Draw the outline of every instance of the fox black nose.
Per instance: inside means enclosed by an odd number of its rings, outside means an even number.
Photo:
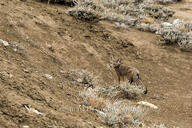
[[[144,92],[144,94],[147,94],[148,92],[147,88]]]

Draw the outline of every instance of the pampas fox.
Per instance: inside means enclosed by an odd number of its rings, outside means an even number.
[[[127,79],[131,85],[132,84],[134,83],[138,84],[138,82],[142,84],[143,84],[140,76],[139,70],[133,67],[129,66],[126,65],[122,63],[120,59],[118,59],[114,61],[113,57],[111,55],[110,60],[110,67],[113,67],[114,68],[118,78],[118,84],[120,85],[121,80],[124,81]],[[145,95],[147,92],[147,88],[145,92],[144,91]]]

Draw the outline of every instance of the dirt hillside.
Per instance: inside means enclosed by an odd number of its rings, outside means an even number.
[[[10,44],[6,47],[0,42],[0,127],[10,128],[11,127],[22,127],[26,125],[32,127],[54,127],[65,127],[72,128],[80,127],[84,128],[89,127],[107,127],[94,112],[88,111],[81,111],[71,112],[66,110],[67,107],[78,107],[81,103],[81,99],[78,95],[79,91],[84,88],[80,85],[72,84],[70,80],[63,73],[75,69],[85,69],[94,73],[95,76],[100,74],[101,84],[108,86],[116,81],[115,70],[108,68],[109,58],[111,54],[121,58],[125,64],[134,66],[140,70],[143,81],[148,88],[148,94],[141,99],[151,102],[159,107],[158,112],[150,113],[147,117],[145,121],[159,123],[164,123],[166,127],[170,127],[191,128],[192,124],[192,53],[184,52],[180,51],[177,46],[162,46],[156,45],[159,37],[154,34],[143,32],[133,29],[128,30],[116,28],[110,23],[104,21],[92,24],[78,20],[64,13],[69,7],[61,5],[53,4],[48,5],[34,0],[0,0],[0,39],[6,41]],[[192,8],[192,4],[190,0],[168,6],[176,12],[175,17],[178,17],[192,22],[192,17],[190,17],[192,10],[180,9],[183,7]],[[45,115],[30,114],[25,108],[30,105]]]

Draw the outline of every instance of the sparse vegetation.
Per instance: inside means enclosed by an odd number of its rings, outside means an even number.
[[[119,100],[122,99],[126,99],[124,98],[133,99],[137,98],[140,96],[144,93],[145,89],[135,85],[131,85],[128,83],[123,83],[125,84],[121,84],[120,88],[117,88],[117,86],[102,87],[98,85],[94,84],[94,86],[87,88],[87,87],[82,91],[79,92],[79,95],[82,99],[82,104],[87,106],[96,112],[104,123],[110,126],[127,127],[136,127],[142,124],[143,122],[144,117],[150,109],[139,105],[133,102],[134,101],[129,101]],[[86,73],[82,70],[83,72],[80,71],[78,72],[74,70],[71,72],[71,76],[78,76],[75,78],[76,80],[80,79],[85,78]],[[88,75],[91,73],[87,73],[90,80],[95,79],[93,75]],[[98,81],[100,80],[95,80]]]
[[[192,52],[192,32],[188,32],[190,33],[186,33],[185,36],[184,34],[180,42],[178,42],[179,46],[180,46],[181,50],[185,51]]]
[[[180,10],[184,7],[191,8],[192,5],[187,5],[183,2],[176,4],[165,6],[162,4],[170,4],[172,0],[72,0],[1,0],[0,3],[0,67],[0,127],[21,128],[45,127],[48,128],[72,127],[85,128],[91,127],[96,128],[108,127],[119,128],[150,128],[181,127],[191,127],[191,104],[190,100],[191,96],[191,79],[192,74],[190,70],[192,61],[192,56],[188,53],[181,53],[173,46],[155,46],[154,42],[158,39],[164,44],[178,45],[184,51],[192,51],[192,24],[182,20],[170,18],[174,12],[166,8],[174,9],[177,14],[179,12],[180,18],[192,20],[190,10]],[[143,82],[149,86],[149,94],[145,95],[146,89],[141,85],[137,85],[139,74],[126,81],[125,77],[117,80],[114,69],[110,69],[108,60],[110,55],[114,55],[124,60],[126,64],[137,67],[141,74]],[[114,23],[117,28],[112,28]],[[124,74],[123,71],[118,74]],[[158,123],[165,123],[165,125]]]
[[[142,24],[138,24],[136,27],[137,29],[143,31],[150,32],[154,33],[158,31],[161,26],[158,24],[144,23],[140,23]]]
[[[74,69],[76,70],[72,70],[70,71],[64,72],[64,77],[72,82],[76,82],[82,84],[86,87],[94,87],[98,84],[98,80],[99,74],[98,76],[94,76],[93,73],[90,72],[86,70],[78,70]]]
[[[150,0],[129,0],[131,1],[117,0],[112,1],[106,0],[97,0],[99,1],[91,0],[84,0],[78,3],[80,4],[74,8],[69,10],[67,13],[72,16],[76,17],[76,18],[84,21],[93,22],[98,22],[101,20],[106,20],[112,22],[116,25],[117,28],[123,28],[127,29],[134,26],[139,30],[146,31],[158,34],[162,37],[161,44],[178,44],[183,51],[191,51],[191,40],[188,35],[191,35],[188,32],[192,31],[192,26],[190,23],[186,23],[182,22],[177,23],[177,26],[166,22],[169,18],[173,16],[174,12],[173,11],[162,6],[156,4],[156,3],[167,4],[178,2],[178,0],[158,0],[154,1]],[[166,24],[170,24],[170,26],[165,26]]]
[[[63,4],[66,5],[71,6],[75,6],[76,5],[78,0],[39,0],[42,1],[47,1],[48,4],[53,3]]]
[[[80,7],[78,8],[74,8],[67,11],[68,14],[75,17],[75,18],[85,21],[95,23],[100,21],[101,19],[101,15],[97,12],[89,8],[90,9]]]
[[[181,1],[182,0],[155,0],[159,3],[165,5],[170,4]]]
[[[163,7],[158,5],[155,5],[153,1],[148,0],[140,1],[130,0],[132,1],[114,0],[116,1],[101,0],[97,1],[93,0],[86,0],[79,2],[78,6],[77,6],[72,10],[79,10],[82,8],[86,9],[87,13],[91,12],[94,14],[101,15],[103,20],[104,19],[109,21],[123,23],[130,26],[134,26],[135,25],[137,20],[135,19],[144,16],[146,16],[154,18],[161,20],[166,20],[174,14],[174,12]],[[80,16],[74,15],[73,16],[79,19],[84,19]],[[92,19],[91,17],[89,21],[93,20]],[[72,15],[69,13],[68,13],[68,14]]]
[[[105,113],[103,114],[99,114],[101,117],[104,123],[105,123],[110,126],[127,127],[136,127],[138,124],[134,122],[141,122],[139,121],[143,120],[144,116],[146,116],[148,110],[140,106],[131,105],[131,104],[123,102],[124,101],[118,101],[107,105],[103,112]]]
[[[81,92],[80,91],[80,95],[83,99],[83,101],[82,103],[86,105],[91,106],[92,109],[93,107],[105,124],[106,124],[110,126],[124,126],[122,127],[129,126],[133,126],[137,124],[134,122],[138,122],[140,120],[142,121],[148,110],[148,109],[141,106],[138,106],[132,102],[127,103],[124,101],[119,101],[115,102],[111,101],[108,97],[104,98],[101,96],[101,93],[105,93],[103,92],[103,88],[97,87],[93,89],[91,88],[89,88]],[[108,92],[111,94],[113,94],[114,93],[112,92]],[[114,92],[115,93],[115,90]],[[114,94],[115,95],[117,94]]]

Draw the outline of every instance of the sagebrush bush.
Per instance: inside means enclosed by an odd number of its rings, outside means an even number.
[[[171,4],[177,2],[177,0],[156,0],[157,2],[164,5]]]
[[[86,87],[94,87],[98,84],[98,80],[99,74],[98,76],[94,76],[93,73],[87,70],[81,70],[75,69],[70,71],[64,72],[64,77],[73,82],[76,82],[82,84]]]
[[[82,0],[79,2],[79,6],[85,8],[89,8],[95,11],[100,12],[104,12],[105,10],[104,6],[103,6],[97,2],[93,0],[92,1],[90,0]]]
[[[121,94],[124,94],[125,98],[132,99],[134,99],[140,97],[144,94],[146,93],[144,92],[148,91],[145,89],[147,88],[142,85],[132,85],[128,83],[124,83],[123,85],[122,83],[120,87],[122,91]]]
[[[98,88],[97,93],[100,95],[98,96],[106,97],[112,99],[112,98],[115,99],[119,98],[128,99],[135,99],[140,97],[144,94],[145,88],[139,85],[138,86],[134,85],[130,85],[129,83],[123,83],[125,84],[121,84],[120,87],[121,88],[117,88],[116,84],[115,86],[103,87]]]
[[[163,39],[165,44],[176,44],[181,41],[182,35],[183,35],[182,32],[177,29],[173,27],[163,27],[157,31],[157,34],[161,35],[161,36]]]
[[[136,120],[143,120],[144,116],[146,116],[148,109],[144,108],[140,106],[131,105],[131,104],[123,102],[124,101],[116,101],[118,102],[111,103],[107,105],[103,112],[104,112],[104,114],[100,114],[101,119],[102,117],[103,122],[110,126],[124,127],[128,127],[135,126],[137,125],[133,122],[136,122]]]
[[[164,21],[166,21],[171,17],[173,16],[174,12],[174,11],[168,9],[158,5],[149,4],[151,5],[146,6],[142,7],[144,8],[144,12],[148,14],[149,16],[154,18],[157,19]]]
[[[183,25],[185,29],[188,29],[185,31],[190,32],[192,31],[192,23],[184,23],[184,25]]]
[[[180,46],[181,50],[186,51],[192,51],[192,37],[192,23],[185,23],[184,21],[177,19],[173,21],[173,23],[166,22],[162,22],[162,24],[158,24],[153,22],[148,21],[145,23],[144,24],[142,20],[140,20],[140,23],[136,25],[136,27],[138,30],[150,32],[154,33],[161,36],[162,38],[161,42],[158,43],[165,44],[178,44]]]
[[[153,33],[157,32],[160,28],[161,26],[158,24],[153,24],[149,23],[151,24],[147,23],[140,23],[142,24],[137,24],[136,28],[139,30],[147,32],[152,32]]]
[[[192,43],[191,45],[192,40],[191,35],[192,37],[192,24],[190,23],[186,23],[183,21],[176,20],[179,22],[174,22],[167,27],[167,26],[160,25],[159,29],[156,32],[156,34],[160,35],[163,39],[163,43],[168,44],[178,44],[180,46],[181,50],[186,51],[192,51]]]
[[[192,52],[192,32],[188,32],[190,33],[183,34],[181,41],[179,42],[178,43],[181,49],[181,50],[189,52]]]
[[[183,0],[154,0],[161,4],[165,5],[174,3],[182,1]]]
[[[99,96],[98,95],[97,91],[98,87],[93,88],[95,89],[89,88],[82,90],[84,91],[79,92],[80,97],[84,100],[83,101],[82,103],[88,106],[90,106],[95,109],[102,109],[106,107],[106,105],[109,101]]]
[[[76,7],[77,8],[73,8],[67,11],[68,14],[74,17],[83,21],[85,21],[95,23],[100,21],[101,19],[101,15],[97,12],[93,10],[90,8]]]
[[[121,101],[115,101],[117,102],[110,101],[110,99],[118,95],[122,95],[120,94],[124,92],[122,91],[117,91],[119,90],[115,87],[102,88],[98,86],[94,88],[87,88],[80,92],[79,94],[83,100],[82,103],[85,105],[89,106],[95,110],[101,119],[104,123],[110,126],[119,126],[123,127],[130,126],[135,126],[139,125],[138,121],[142,120],[147,113],[148,111],[148,109],[144,107],[136,105],[137,104],[131,104],[131,102],[125,103],[127,102]],[[128,88],[124,87],[126,91],[129,92],[134,93],[135,89],[126,90]],[[142,93],[142,91],[136,89],[137,92],[136,93]]]
[[[136,21],[138,20],[138,17],[143,16],[152,17],[161,20],[166,20],[174,14],[174,12],[168,9],[163,7],[164,6],[155,5],[153,0],[128,0],[130,1],[124,0],[83,0],[78,2],[78,6],[68,11],[68,14],[77,18],[84,21],[95,22],[97,22],[103,19],[114,22],[118,22],[127,26],[132,26],[136,25]]]
[[[119,25],[122,24],[120,25],[124,24],[124,26],[131,27],[131,26],[135,26],[137,22],[137,19],[132,18],[129,16],[125,16],[121,14],[115,13],[108,13],[110,14],[106,14],[103,19],[107,20],[108,21],[114,22],[115,24],[119,23]]]
[[[42,2],[43,1],[47,1],[49,3],[57,3],[66,5],[70,6],[74,6],[77,5],[77,1],[79,0],[39,0]]]

